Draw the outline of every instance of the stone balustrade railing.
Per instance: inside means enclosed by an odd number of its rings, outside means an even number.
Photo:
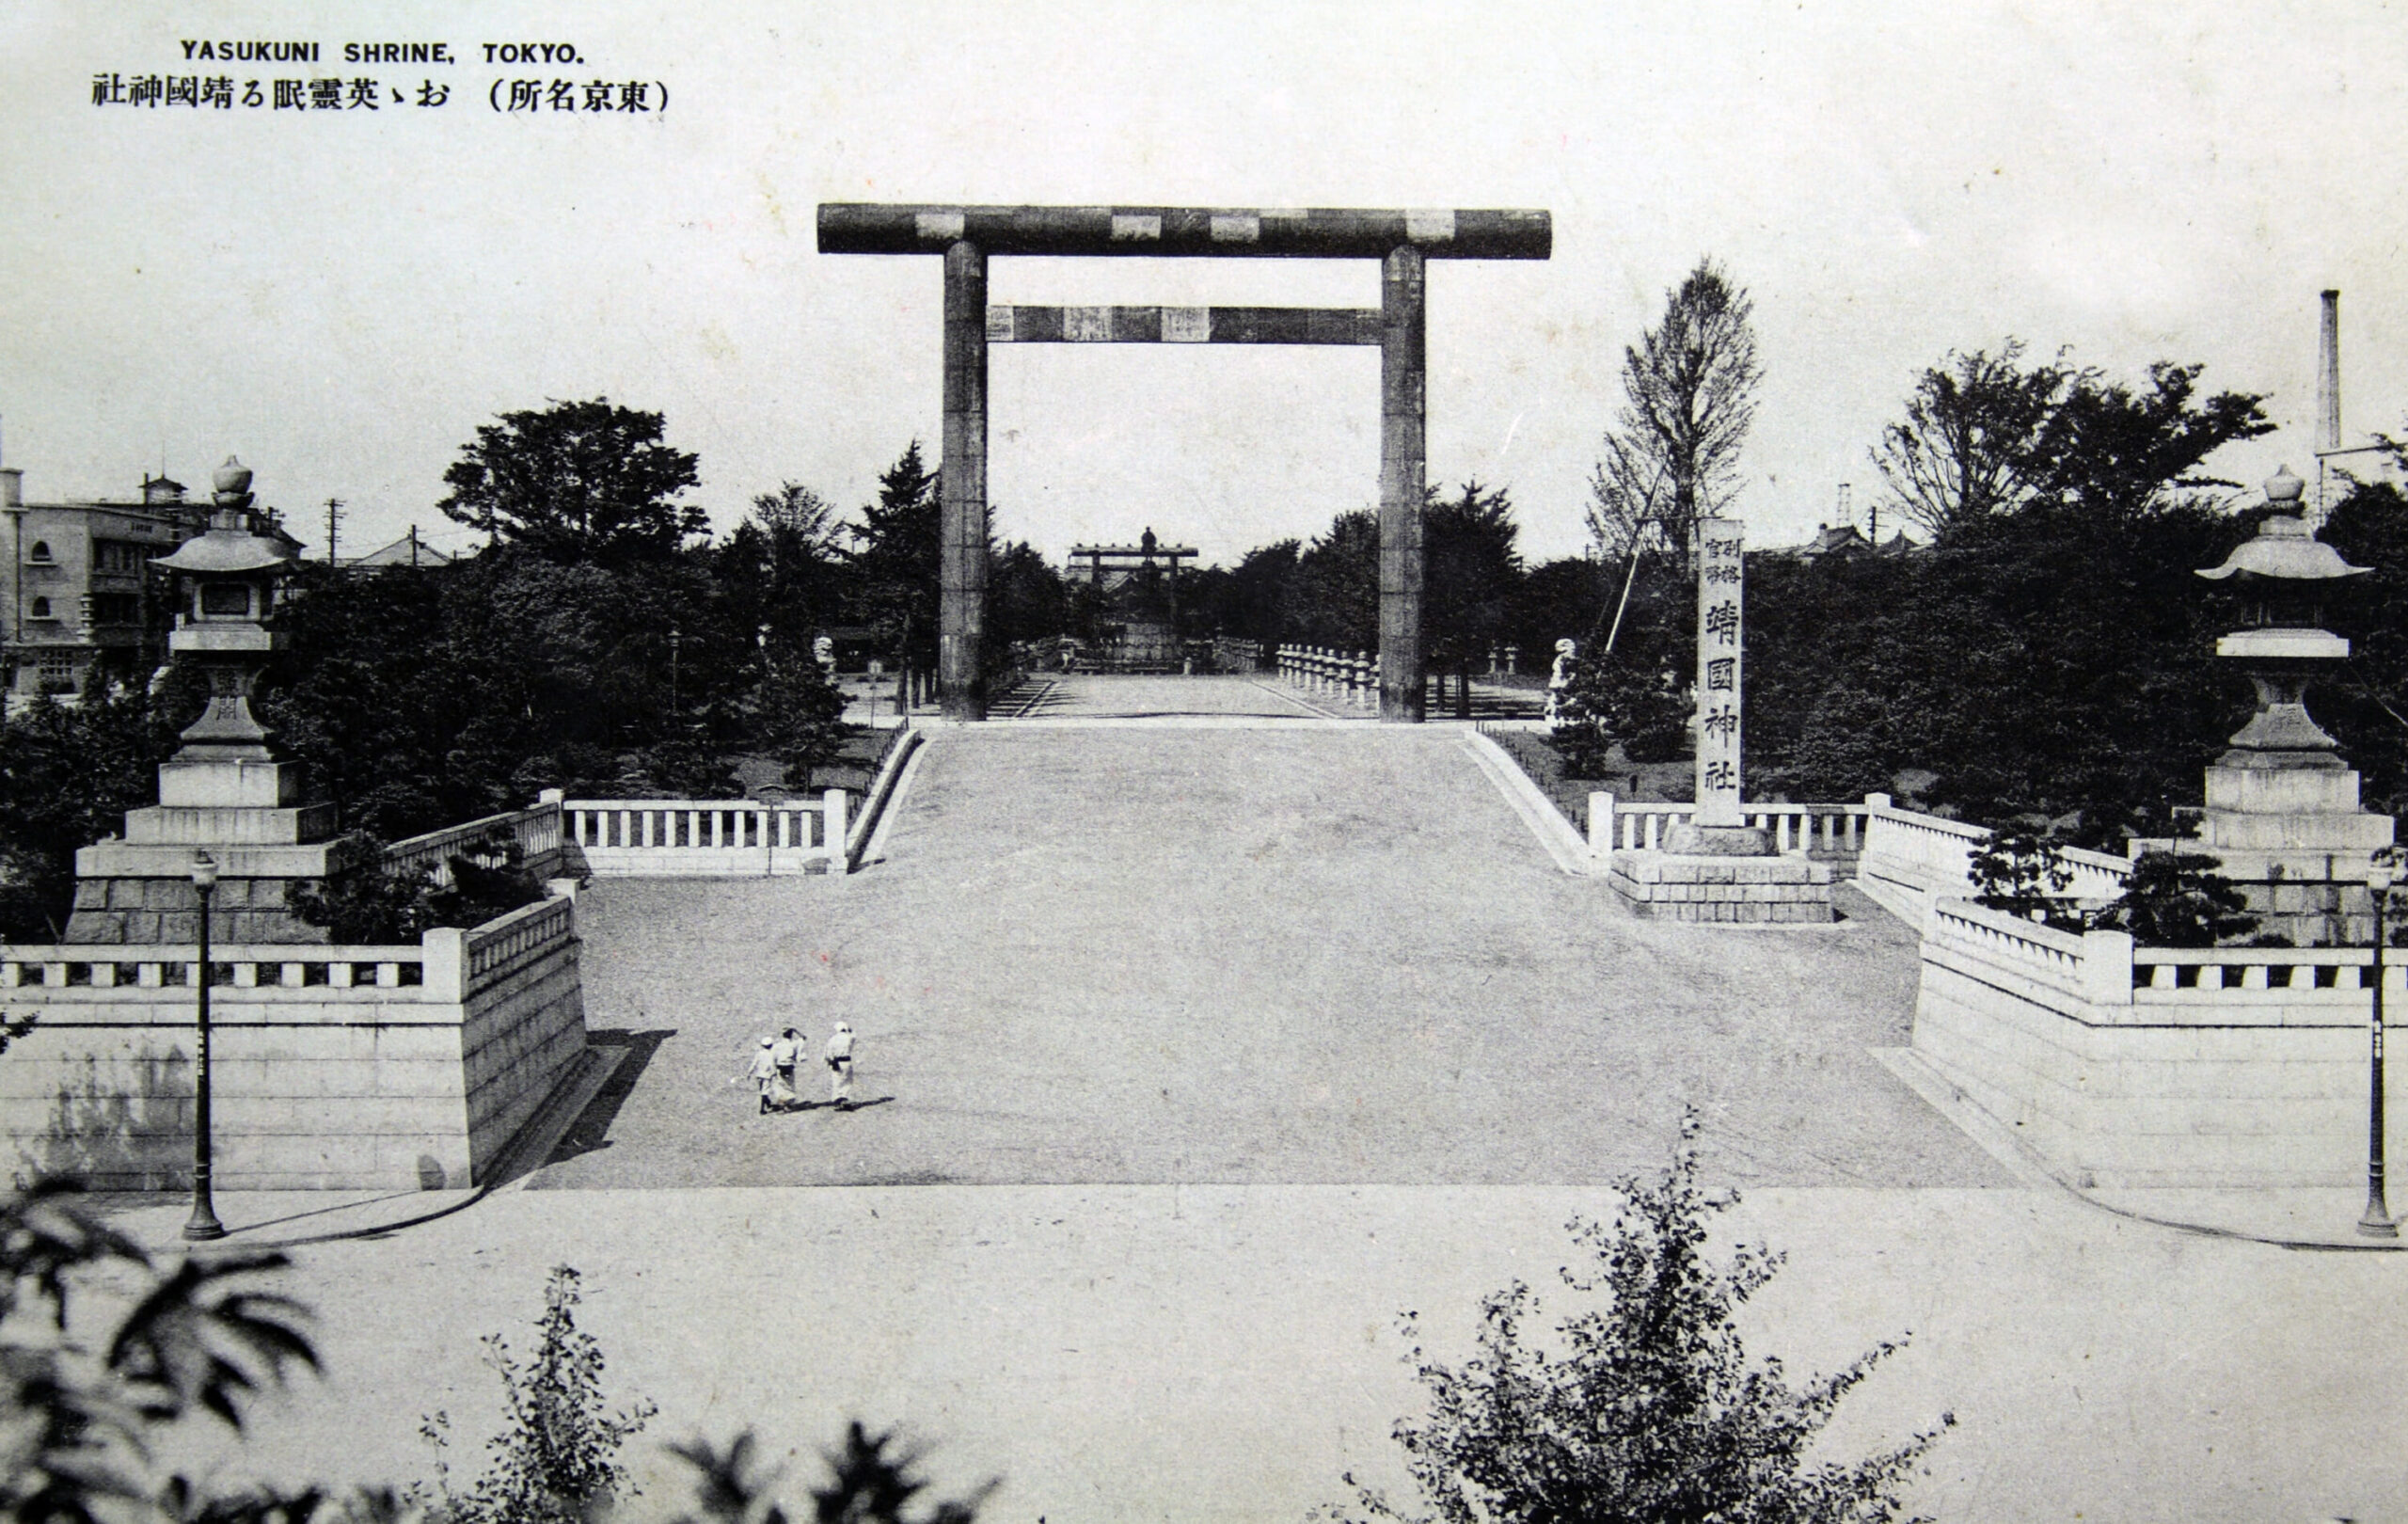
[[[1910,922],[1919,921],[1925,907],[1937,897],[1963,896],[1972,886],[1971,861],[1986,846],[1990,833],[1984,827],[1895,807],[1887,793],[1867,794],[1864,842],[1856,875],[1860,887],[1893,913]],[[2078,848],[2060,848],[2056,855],[2069,876],[2064,894],[2078,902],[2099,903],[2122,896],[2132,866],[2129,859]]]
[[[499,978],[547,956],[575,936],[573,900],[554,895],[472,929],[436,928],[424,932],[420,945],[369,945],[298,944],[212,945],[213,987],[234,997],[316,1003],[400,998],[455,1004]],[[156,1000],[158,991],[198,986],[198,948],[168,945],[56,945],[45,946],[0,945],[0,990],[77,991],[85,1000]]]
[[[566,896],[554,896],[520,908],[462,933],[458,946],[459,987],[464,993],[473,992],[549,955],[553,948],[574,936],[574,900]],[[443,965],[451,950],[447,939],[437,939],[429,945],[427,971],[440,980],[447,971]]]
[[[385,861],[388,869],[396,872],[420,866],[429,869],[437,887],[452,887],[450,861],[453,856],[475,855],[476,850],[499,834],[506,834],[516,842],[522,853],[524,865],[541,879],[557,873],[563,834],[561,791],[546,790],[538,803],[527,809],[501,813],[395,842],[386,849]]]
[[[562,802],[567,843],[581,853],[588,870],[597,877],[704,877],[784,876],[847,871],[847,797],[842,789],[829,789],[819,802],[621,800]]]
[[[2131,957],[2133,999],[2136,1005],[2183,1006],[2207,997],[2239,996],[2256,992],[2282,1003],[2304,992],[2331,992],[2348,997],[2351,1008],[2364,1010],[2371,991],[2372,960],[2370,948],[2267,948],[2229,947],[2189,949],[2134,947]],[[2384,971],[2385,992],[2408,993],[2408,967],[2388,960]]]
[[[2214,947],[2175,948],[2136,945],[2128,934],[2115,930],[2066,931],[1956,897],[1934,900],[1925,920],[1925,960],[1975,959],[1987,966],[1994,986],[2029,997],[2036,986],[2079,999],[2089,1008],[2090,1019],[2131,1023],[2263,1024],[2271,1020],[2362,1025],[2370,1006],[2372,961],[2371,948]],[[2408,966],[2386,961],[2384,991],[2408,995]]]
[[[1777,851],[1803,850],[1814,856],[1838,859],[1856,855],[1861,849],[1863,824],[1870,811],[1869,804],[1811,803],[1745,804],[1746,823],[1766,831]],[[1592,859],[1615,850],[1658,850],[1671,825],[1690,819],[1696,811],[1693,802],[1618,801],[1611,792],[1596,791],[1589,795],[1588,841]]]
[[[226,945],[213,946],[214,986],[246,991],[309,990],[316,999],[336,992],[415,990],[424,985],[425,953],[420,945],[340,945],[297,944],[256,945]],[[197,948],[161,945],[59,945],[42,946],[0,946],[0,990],[24,989],[151,992],[166,988],[198,986]]]
[[[2370,948],[2138,947],[2121,931],[2066,932],[1954,897],[1938,897],[1924,915],[1913,1050],[1958,1096],[1992,1117],[2062,1178],[2080,1186],[2232,1188],[2340,1186],[2363,1178],[2367,1149]],[[2408,999],[2408,970],[2386,966],[2385,992]],[[2408,1119],[2392,1118],[2390,1148],[2408,1147]]]

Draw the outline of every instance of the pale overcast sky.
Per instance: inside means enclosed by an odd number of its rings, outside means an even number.
[[[2217,463],[2253,483],[2284,459],[2311,475],[2317,292],[2341,288],[2348,430],[2398,429],[2408,411],[2408,267],[2400,257],[2408,24],[2394,5],[673,5],[104,7],[16,1],[0,10],[0,431],[34,498],[126,492],[159,466],[194,486],[231,450],[312,542],[325,497],[346,499],[357,548],[420,528],[459,538],[434,506],[457,447],[496,412],[596,394],[666,413],[673,441],[701,455],[701,500],[725,528],[755,492],[794,478],[850,507],[910,438],[938,436],[937,262],[816,255],[813,214],[821,200],[1546,208],[1555,216],[1552,262],[1431,266],[1432,477],[1510,485],[1533,555],[1576,553],[1595,441],[1619,403],[1619,357],[1698,256],[1712,253],[1754,294],[1766,379],[1740,510],[1760,545],[1802,538],[1849,481],[1861,510],[1875,489],[1866,452],[1921,366],[2011,336],[2132,376],[2156,358],[2206,361],[2209,384],[2266,391],[2283,432]],[[1048,550],[1152,528],[1224,560],[1376,497],[1376,351],[1031,346],[993,356],[991,488],[999,532]],[[993,300],[1376,305],[1370,262],[997,260]],[[93,105],[93,75],[379,78],[377,112]],[[666,112],[497,114],[487,90],[507,78],[664,82]],[[317,66],[186,63],[183,41],[315,40]],[[343,42],[444,41],[464,61],[446,66],[343,64]],[[484,43],[568,42],[578,65],[488,66]],[[451,87],[442,107],[411,104],[423,80]]]

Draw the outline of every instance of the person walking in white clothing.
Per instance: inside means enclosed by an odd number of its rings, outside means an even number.
[[[824,1049],[824,1059],[831,1072],[832,1103],[839,1111],[850,1109],[852,1102],[853,1069],[853,1031],[848,1023],[840,1021],[836,1024]]]
[[[800,1058],[807,1051],[807,1044],[796,1027],[788,1026],[771,1049],[771,1057],[777,1072],[777,1078],[771,1091],[773,1109],[785,1110],[799,1106],[798,1069]]]
[[[778,1080],[778,1071],[773,1053],[773,1039],[762,1037],[753,1051],[745,1077],[754,1082],[759,1089],[759,1113],[768,1115],[772,1109],[772,1090]]]

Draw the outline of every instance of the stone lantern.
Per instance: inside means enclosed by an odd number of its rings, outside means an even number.
[[[2265,484],[2269,513],[2255,536],[2199,577],[2227,583],[2243,602],[2246,624],[2217,641],[2217,655],[2235,662],[2256,687],[2258,708],[2206,773],[2206,808],[2196,847],[2216,856],[2267,931],[2281,932],[2300,945],[2355,945],[2370,936],[2371,912],[2365,884],[2369,856],[2393,841],[2394,821],[2360,808],[2360,777],[2339,754],[2337,741],[2312,720],[2304,703],[2306,685],[2350,654],[2351,642],[2321,627],[2328,597],[2368,570],[2349,565],[2334,548],[2316,539],[2301,511],[2304,483],[2286,467]],[[2142,846],[2186,847],[2191,843],[2155,842]]]
[[[261,534],[249,486],[253,473],[231,456],[214,474],[214,508],[209,530],[151,564],[175,573],[178,592],[175,626],[169,637],[169,651],[206,675],[210,698],[203,715],[182,734],[186,745],[177,754],[177,762],[272,762],[267,732],[250,712],[249,701],[261,669],[286,637],[264,627],[274,609],[279,580],[293,562],[292,552],[282,541]]]
[[[231,457],[214,475],[214,510],[208,531],[151,564],[175,575],[177,612],[169,649],[206,676],[210,700],[201,717],[182,733],[183,746],[159,768],[159,804],[127,812],[125,838],[84,848],[77,854],[78,891],[66,940],[80,943],[187,943],[197,940],[199,904],[191,873],[197,853],[207,852],[217,871],[212,915],[213,936],[230,945],[324,942],[327,933],[300,921],[286,906],[286,890],[294,883],[321,882],[345,865],[329,862],[337,809],[331,804],[303,805],[299,765],[277,760],[249,703],[261,672],[286,638],[267,626],[293,554],[290,543],[263,532],[250,488],[252,472]]]

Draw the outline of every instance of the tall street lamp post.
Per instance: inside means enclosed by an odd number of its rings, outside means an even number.
[[[198,956],[197,992],[197,1030],[193,1189],[192,1213],[181,1234],[184,1239],[194,1241],[216,1240],[227,1235],[214,1210],[213,1194],[211,1098],[211,992],[214,973],[210,928],[212,900],[217,876],[216,864],[206,852],[196,852],[190,874],[198,898]]]
[[[2372,894],[2374,915],[2370,1037],[2368,1203],[2356,1228],[2360,1236],[2397,1240],[2400,1230],[2387,1207],[2385,1185],[2384,992],[2388,895],[2396,873],[2392,864],[2379,861],[2369,865],[2366,880]]]

